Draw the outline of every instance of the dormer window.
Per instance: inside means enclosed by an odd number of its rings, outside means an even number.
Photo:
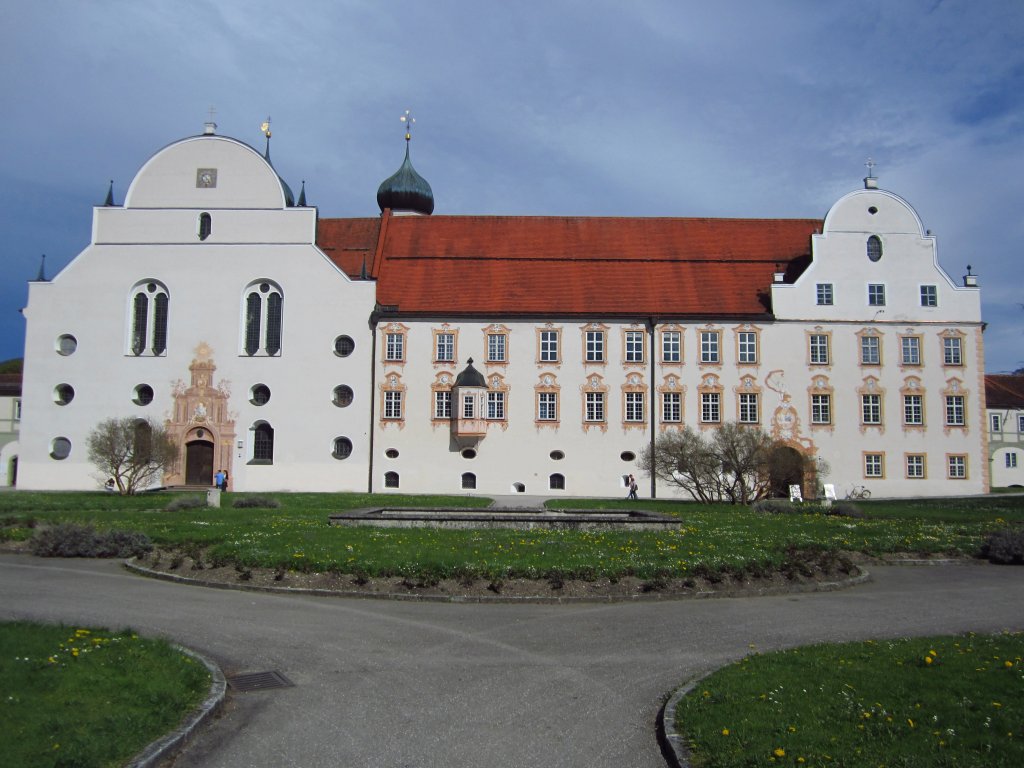
[[[882,243],[879,237],[875,235],[871,235],[867,241],[867,255],[870,261],[877,262],[882,258]]]

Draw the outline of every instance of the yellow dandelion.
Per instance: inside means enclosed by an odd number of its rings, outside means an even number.
[[[723,728],[721,732],[722,736],[729,736],[730,732],[728,728]]]
[[[780,757],[780,758],[785,756],[785,751],[782,747],[778,747],[773,751],[773,755],[776,757]]]

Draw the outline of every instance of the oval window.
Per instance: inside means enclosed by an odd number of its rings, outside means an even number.
[[[51,443],[50,457],[56,460],[61,460],[65,459],[70,455],[71,449],[71,441],[67,438],[62,436],[53,439]]]
[[[58,353],[63,356],[68,356],[74,353],[77,348],[77,339],[72,335],[68,334],[64,334],[58,337],[57,342],[56,349]]]
[[[462,457],[466,459],[474,459],[477,455],[476,450],[470,448],[466,448],[461,453]]]
[[[871,235],[867,241],[867,255],[870,261],[877,262],[882,258],[882,243],[879,237],[875,235]]]
[[[554,450],[549,454],[551,459],[556,461],[564,459],[565,453],[559,450]]]
[[[135,388],[134,393],[133,402],[138,405],[147,405],[153,401],[154,397],[154,392],[151,386],[146,384],[140,384]]]
[[[346,335],[342,335],[335,338],[334,346],[335,354],[341,357],[346,357],[352,354],[354,350],[354,340],[350,337]]]
[[[630,451],[625,451],[620,454],[621,460],[628,462],[633,462],[636,458],[636,454]]]
[[[339,437],[334,440],[334,445],[333,456],[337,459],[346,459],[351,455],[353,446],[351,440],[346,437]]]
[[[54,401],[59,405],[67,405],[74,399],[75,393],[74,388],[68,384],[64,383],[57,386],[54,391]]]
[[[399,454],[398,449],[390,448],[385,451],[385,456],[390,459],[398,458]]]
[[[333,403],[339,407],[348,407],[353,402],[354,396],[353,390],[349,387],[345,385],[339,385],[333,389]]]

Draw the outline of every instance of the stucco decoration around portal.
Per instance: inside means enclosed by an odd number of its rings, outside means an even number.
[[[173,405],[171,415],[164,423],[168,433],[179,447],[179,462],[165,478],[166,485],[211,485],[214,471],[221,468],[231,472],[235,427],[235,414],[229,410],[230,382],[223,381],[213,384],[213,375],[216,369],[211,348],[204,341],[196,347],[195,356],[189,367],[190,383],[187,387],[181,379],[173,385]]]

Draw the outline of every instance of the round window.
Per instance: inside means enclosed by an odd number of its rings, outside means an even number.
[[[342,335],[335,338],[334,346],[335,354],[341,357],[346,357],[352,354],[354,350],[354,340],[350,337],[346,335]]]
[[[57,386],[54,391],[54,401],[59,405],[67,405],[74,399],[75,393],[74,388],[70,385],[65,383]]]
[[[340,460],[346,459],[351,455],[353,446],[351,440],[346,437],[337,437],[334,441],[333,457]]]
[[[260,406],[264,405],[269,402],[271,395],[270,388],[263,384],[257,384],[252,387],[250,401],[253,405]]]
[[[52,440],[50,454],[51,458],[58,460],[62,460],[67,458],[71,451],[71,443],[69,439],[65,437],[57,437]]]
[[[335,387],[333,393],[333,401],[336,406],[341,407],[348,407],[353,402],[354,396],[353,390],[346,385],[340,385]]]
[[[56,351],[63,356],[68,356],[74,353],[77,348],[77,340],[73,335],[65,334],[58,337],[56,347]]]
[[[151,386],[146,384],[140,384],[135,388],[134,393],[133,402],[138,405],[147,405],[153,401],[154,397],[154,392]]]

